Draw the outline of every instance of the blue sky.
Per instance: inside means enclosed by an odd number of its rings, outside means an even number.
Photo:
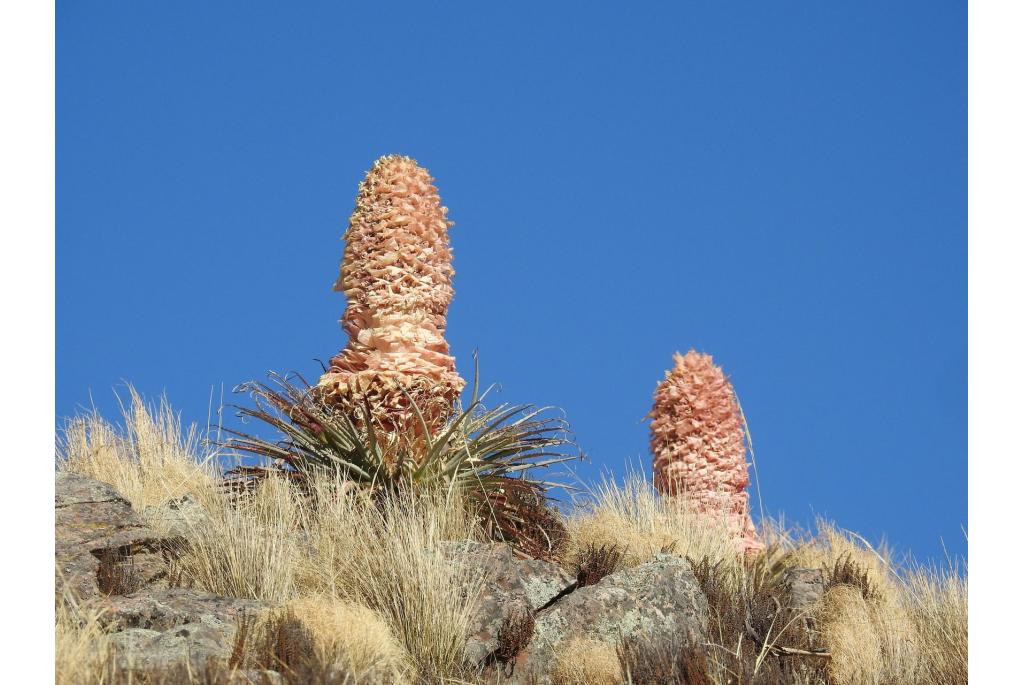
[[[451,213],[457,273],[448,336],[464,376],[478,348],[483,380],[502,383],[501,400],[562,406],[589,461],[577,468],[584,479],[649,461],[645,412],[674,350],[710,352],[731,377],[752,425],[766,510],[805,525],[819,515],[923,559],[966,554],[967,494],[967,45],[965,4],[952,2],[768,3],[518,3],[165,3],[57,2],[57,417],[93,402],[109,416],[117,412],[113,390],[126,379],[150,396],[165,391],[186,419],[205,423],[211,393],[276,369],[311,375],[346,342],[337,324],[345,301],[331,289],[358,183],[375,158],[388,152],[413,156],[430,170]]]

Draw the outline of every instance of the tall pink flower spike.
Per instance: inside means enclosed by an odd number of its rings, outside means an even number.
[[[429,172],[406,156],[386,156],[377,160],[362,182],[345,237],[346,246],[335,290],[345,293],[348,305],[340,322],[349,337],[348,346],[331,359],[330,367],[317,384],[325,400],[353,413],[366,405],[385,429],[419,431],[420,420],[412,406],[413,400],[431,429],[439,428],[449,417],[465,382],[459,375],[444,336],[448,306],[453,296],[452,280],[454,273],[448,230],[451,225]]]
[[[675,365],[656,386],[651,417],[651,443],[655,487],[665,496],[679,496],[692,511],[723,520],[742,552],[755,553],[763,549],[750,515],[748,487],[749,481],[744,428],[734,390],[721,368],[714,364],[711,356],[691,350],[686,355],[674,354]]]

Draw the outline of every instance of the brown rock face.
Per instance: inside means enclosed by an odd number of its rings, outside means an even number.
[[[411,408],[410,396],[431,425],[443,425],[465,383],[458,374],[444,336],[448,306],[452,298],[452,255],[449,243],[447,212],[428,172],[408,157],[386,156],[376,161],[362,183],[345,237],[346,245],[336,290],[344,292],[349,302],[340,323],[349,336],[348,346],[332,359],[329,370],[318,383],[325,400],[349,411],[361,408],[365,400],[386,429],[413,428],[418,422]]]
[[[108,595],[125,594],[144,588],[165,584],[167,573],[165,551],[175,542],[145,526],[127,501],[110,485],[71,473],[58,473],[55,482],[55,540],[56,588],[59,594],[66,588],[80,601]]]
[[[711,356],[691,350],[686,355],[674,354],[675,365],[657,386],[651,413],[651,445],[655,486],[666,496],[680,495],[698,513],[723,519],[735,536],[739,547],[747,552],[761,549],[749,511],[749,495],[746,489],[749,483],[744,430],[735,394],[722,369],[714,364]]]

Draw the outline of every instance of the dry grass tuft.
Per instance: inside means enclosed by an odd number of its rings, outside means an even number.
[[[56,685],[80,685],[84,683],[101,683],[110,670],[113,652],[105,637],[99,621],[99,614],[93,611],[79,609],[76,604],[65,599],[57,602],[55,619],[56,629],[55,657],[56,675]]]
[[[840,579],[844,582],[851,582],[864,591],[872,593],[878,601],[894,601],[898,593],[898,584],[893,570],[895,566],[890,557],[888,550],[883,546],[875,548],[858,536],[848,531],[841,530],[829,522],[818,519],[815,535],[792,543],[792,564],[800,567],[825,569],[827,574]]]
[[[287,603],[287,609],[303,623],[308,630],[316,656],[323,663],[342,663],[348,672],[372,676],[388,682],[403,682],[410,668],[409,655],[398,642],[384,621],[373,611],[365,607],[325,595],[307,595]]]
[[[656,554],[667,549],[680,556],[711,559],[736,558],[735,550],[724,527],[707,521],[657,494],[651,482],[641,474],[631,473],[621,485],[606,477],[589,492],[589,498],[578,506],[577,511],[567,521],[569,540],[567,559],[575,559],[588,548],[612,547],[616,545],[623,551],[619,564],[620,568],[632,567],[648,561]]]
[[[624,680],[615,647],[605,642],[577,637],[570,639],[554,659],[550,672],[552,685],[616,685]]]
[[[859,588],[848,585],[838,585],[826,592],[822,602],[822,633],[832,655],[828,665],[829,675],[838,683],[878,682],[879,678],[886,670],[884,660],[882,641],[877,629],[877,611],[863,595]]]
[[[234,501],[222,496],[209,501],[206,520],[191,527],[186,536],[187,543],[173,564],[172,575],[179,585],[200,588],[216,594],[282,603],[296,595],[297,590],[295,577],[300,558],[299,504],[291,485],[282,479],[269,478],[251,492],[241,494]]]
[[[913,568],[906,575],[906,613],[917,639],[920,673],[922,681],[938,683],[968,683],[968,591],[966,574],[961,576],[953,565],[947,570],[928,568]]]
[[[802,624],[789,618],[781,575],[790,556],[769,545],[761,555],[738,564],[721,561],[713,564],[707,559],[693,564],[694,573],[708,601],[709,617],[706,657],[702,660],[689,653],[693,651],[691,646],[673,646],[677,656],[677,672],[702,666],[705,670],[703,677],[712,683],[737,681],[747,683],[823,683],[823,659],[818,656],[795,654],[786,650],[814,651],[810,633],[802,629]],[[653,655],[662,661],[667,657]]]
[[[302,512],[302,530],[307,537],[308,553],[303,557],[299,583],[305,592],[323,592],[371,609],[386,624],[423,676],[454,677],[461,674],[466,632],[476,598],[485,580],[479,573],[448,553],[448,541],[468,539],[477,533],[472,517],[461,505],[439,492],[422,492],[375,504],[345,489],[343,482],[324,479],[312,484],[311,495]]]
[[[914,626],[914,606],[919,603],[905,577],[907,571],[895,566],[885,546],[873,547],[856,534],[840,530],[828,522],[818,521],[816,535],[795,545],[793,552],[794,563],[801,566],[825,569],[827,591],[818,609],[823,642],[832,655],[829,666],[829,674],[835,683],[883,682],[933,682],[922,675],[923,657],[930,649]],[[964,624],[963,651],[966,655],[966,624]]]
[[[841,585],[853,587],[859,590],[866,601],[876,601],[881,599],[878,587],[872,579],[872,574],[853,559],[851,554],[847,553],[836,560],[833,566],[826,570],[826,590]]]
[[[213,464],[217,454],[205,450],[197,428],[194,424],[186,428],[163,396],[155,406],[148,405],[134,388],[128,385],[129,403],[122,406],[123,426],[116,426],[106,421],[96,411],[70,419],[59,434],[57,442],[57,466],[59,470],[72,472],[113,485],[141,514],[146,506],[157,506],[191,492],[205,504],[215,494],[216,470]],[[159,528],[159,521],[147,522]]]
[[[660,641],[652,639],[643,640],[624,640],[618,645],[617,656],[621,671],[630,685],[712,685],[717,682],[712,676],[707,657],[703,648],[689,644],[681,640],[675,641]]]
[[[275,612],[260,623],[255,631],[255,644],[256,648],[254,656],[255,665],[259,668],[291,674],[307,671],[312,667],[320,665],[315,647],[312,633],[301,619],[288,607],[284,611]]]

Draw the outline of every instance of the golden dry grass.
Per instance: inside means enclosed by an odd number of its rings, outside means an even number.
[[[894,597],[898,584],[894,575],[895,566],[886,547],[882,546],[871,546],[859,536],[849,531],[842,530],[830,522],[819,519],[816,523],[816,531],[814,536],[790,543],[794,565],[809,568],[834,568],[836,564],[849,559],[866,572],[869,580],[880,594],[887,595],[890,600]]]
[[[437,494],[427,494],[389,501],[379,508],[352,494],[337,496],[340,488],[328,481],[317,484],[306,525],[314,551],[302,573],[304,587],[332,594],[375,611],[394,633],[420,671],[435,676],[454,676],[461,673],[465,637],[474,602],[485,580],[479,571],[453,559],[446,551],[446,541],[470,538],[475,531],[461,507]]]
[[[147,506],[155,506],[190,493],[205,504],[213,498],[216,481],[216,453],[205,448],[196,425],[185,427],[164,396],[154,405],[148,405],[133,386],[128,385],[128,404],[122,403],[122,425],[118,426],[107,421],[96,411],[70,419],[57,438],[57,468],[86,476],[113,485],[141,515]],[[159,530],[161,521],[146,521]]]
[[[836,683],[967,683],[967,578],[953,564],[946,570],[909,564],[897,565],[884,546],[875,547],[854,533],[842,530],[827,521],[818,521],[815,535],[792,541],[776,533],[775,542],[790,547],[793,565],[830,570],[849,561],[862,571],[871,589],[870,596],[864,596],[863,588],[849,584],[832,587],[812,613],[820,620],[824,641],[832,656],[829,662],[829,674]]]
[[[823,598],[821,612],[823,618],[822,635],[832,654],[828,667],[831,677],[838,683],[863,683],[877,682],[885,669],[876,611],[862,595],[858,589],[851,586],[841,585],[828,591]]]
[[[564,649],[555,655],[550,672],[552,685],[616,685],[624,681],[614,645],[595,640],[580,638],[571,638]]]
[[[304,596],[328,596],[345,603],[350,617],[378,616],[419,670],[443,676],[461,672],[462,652],[473,600],[483,581],[472,569],[453,562],[445,553],[445,540],[468,538],[474,531],[467,516],[438,496],[422,495],[377,506],[344,487],[345,482],[326,479],[313,483],[311,497],[300,497],[289,482],[273,477],[232,504],[225,498],[209,512],[211,517],[186,535],[190,545],[174,567],[183,582],[220,594],[255,598],[273,602],[301,601]],[[365,609],[360,615],[353,607]]]
[[[588,491],[588,495],[566,521],[569,540],[567,559],[571,559],[590,546],[596,547],[616,545],[624,551],[620,564],[622,568],[635,566],[647,561],[660,551],[669,550],[682,557],[736,560],[735,548],[721,524],[705,521],[657,494],[650,480],[638,473],[628,473],[621,485],[607,476]]]
[[[206,508],[207,518],[190,526],[186,536],[188,544],[173,564],[172,573],[182,583],[222,595],[264,600],[275,603],[283,602],[297,595],[296,572],[300,561],[299,508],[289,484],[273,477],[234,502],[225,496],[214,498]]]
[[[916,638],[919,674],[924,681],[960,683],[968,680],[968,592],[966,570],[963,576],[952,563],[948,569],[921,567],[912,568],[905,574],[904,605],[908,621]]]
[[[413,670],[410,656],[395,637],[386,623],[376,613],[364,606],[324,594],[312,594],[302,596],[287,603],[284,608],[300,619],[312,635],[317,656],[324,663],[342,663],[347,671],[393,683],[406,682]]]
[[[69,599],[57,603],[55,615],[55,653],[56,685],[82,685],[88,683],[103,683],[108,672],[113,654],[99,622],[99,615],[94,611],[79,608],[76,603]]]

